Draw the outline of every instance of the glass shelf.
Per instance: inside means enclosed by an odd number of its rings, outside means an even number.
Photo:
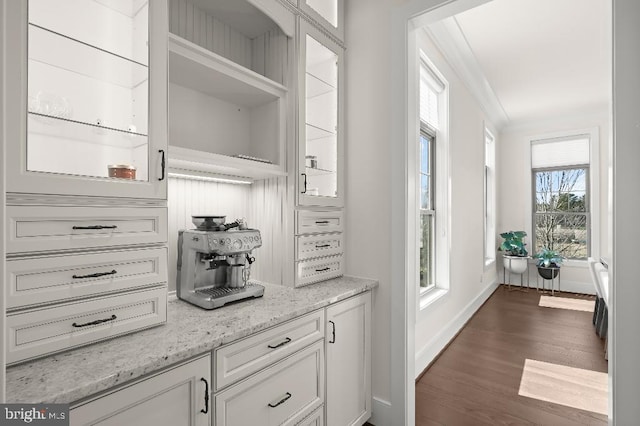
[[[306,166],[306,172],[308,176],[317,176],[330,174],[334,174],[337,172],[333,170],[331,170],[323,169],[315,167],[310,167]]]
[[[306,137],[307,141],[311,141],[326,138],[336,137],[336,130],[332,131],[325,129],[319,127],[312,124],[306,123]]]
[[[336,87],[319,78],[314,75],[307,72],[306,75],[306,98],[310,99],[329,93],[333,92],[337,92]]]

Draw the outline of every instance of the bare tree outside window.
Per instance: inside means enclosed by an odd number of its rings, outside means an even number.
[[[534,246],[536,253],[545,247],[558,252],[567,259],[588,259],[590,245],[588,199],[588,167],[574,168],[543,170],[534,170],[535,193],[534,198],[535,205],[534,220],[535,225]]]

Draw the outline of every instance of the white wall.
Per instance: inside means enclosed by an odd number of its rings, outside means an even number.
[[[381,286],[374,292],[372,349],[374,413],[371,423],[378,425],[402,424],[400,417],[410,419],[411,404],[395,398],[402,398],[400,386],[404,379],[395,376],[402,370],[402,366],[392,365],[392,341],[399,342],[402,338],[391,335],[392,322],[403,323],[405,318],[392,319],[392,315],[404,317],[404,312],[391,310],[392,291],[402,292],[402,277],[391,277],[392,237],[391,230],[394,226],[391,222],[392,197],[391,149],[402,149],[402,135],[392,134],[392,116],[395,108],[392,75],[392,15],[406,3],[418,3],[399,0],[348,0],[346,4],[346,116],[346,230],[347,274],[377,279]],[[457,325],[463,318],[457,315],[481,294],[491,280],[488,273],[481,284],[483,257],[482,181],[483,171],[483,115],[464,87],[452,76],[452,110],[463,119],[453,118],[451,163],[453,220],[453,239],[462,238],[464,242],[455,244],[452,251],[459,256],[452,264],[451,289],[449,295],[437,302],[419,324],[422,359],[427,360],[427,352],[445,339],[443,334],[436,336],[445,325]],[[395,348],[398,365],[403,348]],[[448,327],[446,333],[452,333],[455,327]],[[436,0],[422,3],[438,4]],[[434,345],[424,346],[432,340]],[[439,321],[435,328],[432,321]]]
[[[601,110],[587,112],[570,117],[553,117],[546,121],[511,125],[501,131],[497,146],[498,163],[501,176],[498,182],[498,233],[510,230],[525,230],[528,234],[527,241],[530,254],[532,253],[531,237],[532,233],[531,192],[530,140],[540,136],[593,128],[598,127],[599,145],[599,208],[597,212],[592,212],[592,218],[599,217],[599,235],[592,234],[592,238],[598,237],[598,245],[592,249],[591,256],[597,258],[601,256],[608,257],[609,253],[608,244],[608,165],[610,134],[608,106],[604,104]],[[581,265],[576,262],[568,262],[561,268],[562,290],[594,294],[595,290],[585,262]],[[536,285],[537,271],[532,263],[529,269],[529,277],[531,285]],[[591,179],[596,176],[592,172]]]
[[[640,86],[637,80],[640,73],[640,50],[637,45],[640,38],[640,3],[635,0],[614,0],[614,90],[613,199],[613,245],[612,249],[613,267],[610,271],[610,299],[613,303],[611,307],[609,339],[613,341],[613,348],[609,355],[613,368],[609,370],[612,380],[614,425],[625,425],[637,424],[640,417],[640,405],[637,398],[640,393],[640,369],[637,364],[640,357],[640,340],[638,336],[640,289],[638,281],[638,268],[637,243],[640,238],[640,227],[638,223],[638,212],[640,208],[640,168],[637,163],[640,158],[640,146],[638,134],[640,111]]]
[[[4,332],[5,328],[5,275],[5,242],[4,233],[6,192],[5,187],[5,142],[6,140],[4,128],[5,106],[4,86],[5,82],[4,67],[4,45],[6,38],[4,31],[4,24],[0,30],[0,172],[0,203],[0,303],[0,403],[5,403],[5,336]],[[5,10],[5,1],[0,1],[0,22],[4,22]]]
[[[484,132],[486,117],[479,104],[427,35],[418,38],[418,44],[449,83],[449,115],[450,225],[450,278],[448,294],[419,312],[416,317],[415,340],[416,357],[415,376],[419,375],[443,348],[475,310],[495,288],[496,274],[495,265],[484,273],[484,216],[483,205],[484,149],[485,145]],[[435,256],[445,254],[441,247]]]

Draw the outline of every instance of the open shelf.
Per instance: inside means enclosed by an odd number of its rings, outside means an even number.
[[[286,96],[287,91],[286,87],[238,64],[173,34],[169,34],[169,54],[170,82],[210,95],[222,100],[247,107],[255,107]]]
[[[176,146],[170,146],[168,154],[169,158],[169,168],[174,169],[219,174],[234,177],[248,178],[257,180],[279,176],[286,176],[286,172],[278,165],[266,163],[230,156],[204,152]]]

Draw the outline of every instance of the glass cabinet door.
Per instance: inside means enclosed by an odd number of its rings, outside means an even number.
[[[301,99],[300,148],[299,168],[302,179],[299,200],[299,205],[342,206],[343,201],[341,176],[342,156],[342,134],[340,130],[340,117],[341,109],[340,90],[342,82],[342,49],[329,40],[316,29],[301,21],[301,68],[300,85]]]
[[[323,24],[324,27],[341,40],[344,40],[344,21],[343,17],[344,13],[344,0],[300,0],[300,6],[304,11]]]
[[[18,30],[23,38],[25,68],[21,72],[20,80],[24,86],[21,102],[25,133],[21,138],[19,177],[14,187],[10,184],[8,190],[12,192],[32,192],[164,198],[167,190],[157,188],[164,173],[161,163],[166,151],[166,119],[163,132],[160,128],[152,130],[150,124],[154,111],[166,110],[166,89],[151,93],[166,80],[166,3],[141,0],[98,1],[75,0],[30,0],[20,13],[23,27]],[[150,2],[156,16],[165,16],[165,24],[150,24]],[[155,84],[150,84],[154,78],[150,72],[152,60],[160,64]],[[152,36],[158,36],[163,27],[165,34],[150,43]],[[149,51],[155,41],[156,52]],[[150,99],[158,103],[152,106]]]

